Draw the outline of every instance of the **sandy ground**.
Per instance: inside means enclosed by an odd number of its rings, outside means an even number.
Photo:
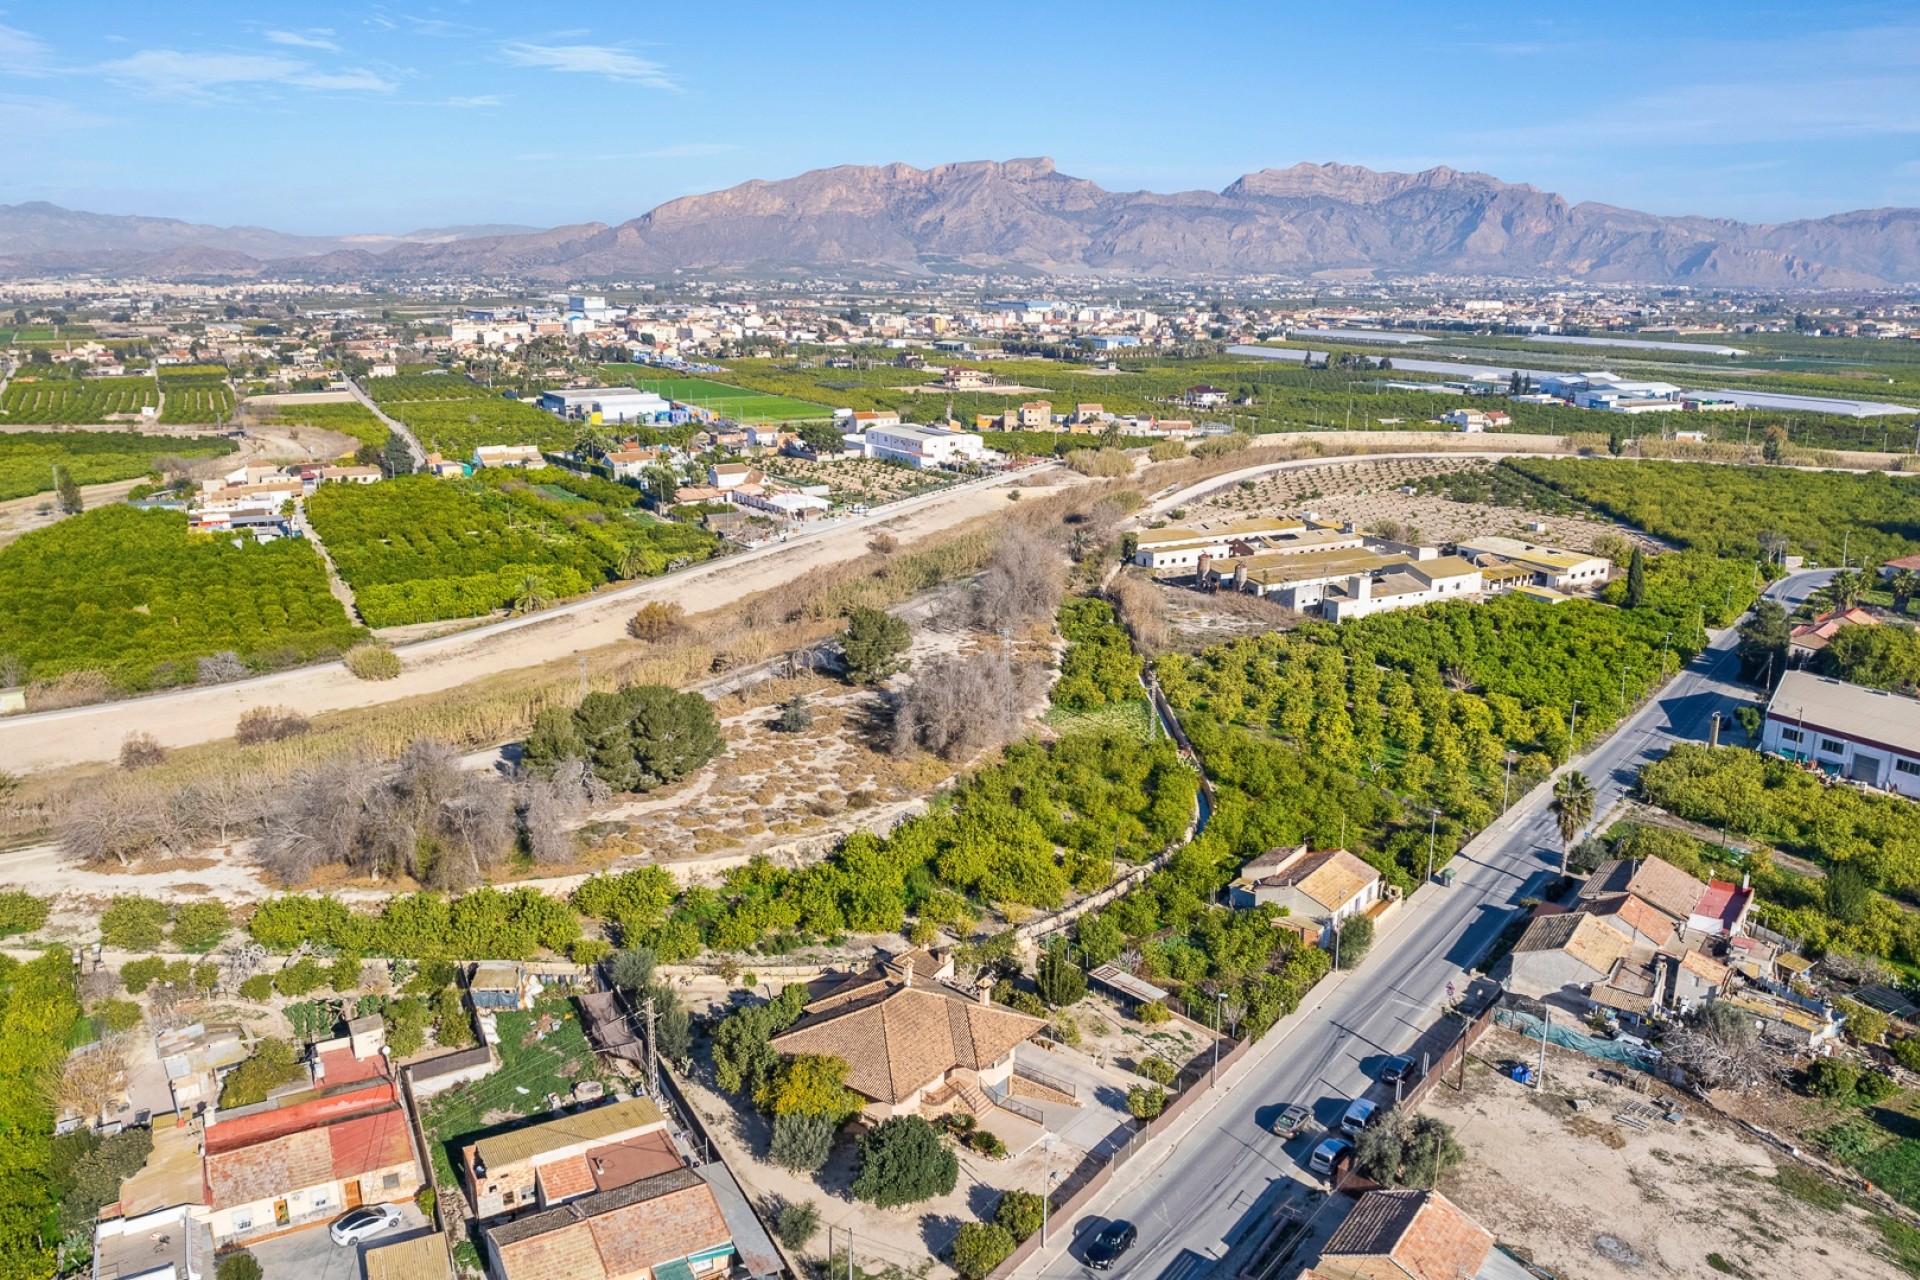
[[[182,746],[231,736],[240,713],[259,705],[293,705],[310,714],[379,704],[456,687],[500,671],[533,665],[623,640],[625,623],[638,606],[652,600],[676,601],[690,614],[712,609],[747,594],[774,589],[812,568],[860,557],[875,533],[889,532],[904,544],[1007,506],[1007,487],[1034,476],[1028,471],[910,501],[905,507],[828,526],[782,543],[699,565],[674,575],[610,590],[548,610],[401,649],[404,671],[394,681],[362,682],[339,664],[303,668],[228,684],[0,720],[0,760],[17,773],[114,758],[124,737],[131,732],[151,732],[163,746]],[[1056,468],[1046,478],[1072,483],[1078,479]]]
[[[1665,1276],[1709,1280],[1725,1277],[1903,1277],[1878,1232],[1858,1209],[1824,1210],[1791,1196],[1772,1180],[1786,1158],[1702,1107],[1683,1101],[1678,1126],[1655,1118],[1646,1133],[1615,1121],[1615,1113],[1649,1096],[1591,1077],[1598,1062],[1558,1048],[1549,1055],[1549,1089],[1544,1097],[1501,1076],[1493,1066],[1504,1058],[1537,1057],[1539,1044],[1495,1027],[1477,1048],[1461,1093],[1445,1082],[1428,1095],[1420,1110],[1453,1125],[1468,1157],[1444,1179],[1440,1188],[1508,1245],[1529,1251],[1538,1264],[1565,1278]],[[1578,1112],[1567,1102],[1569,1095],[1583,1102]]]
[[[1478,503],[1462,503],[1437,495],[1407,495],[1401,489],[1420,477],[1491,467],[1490,462],[1419,458],[1390,458],[1338,463],[1307,471],[1277,472],[1252,482],[1252,489],[1234,485],[1185,508],[1188,520],[1235,518],[1282,513],[1301,514],[1309,511],[1322,520],[1353,521],[1364,529],[1386,519],[1415,527],[1426,542],[1450,542],[1466,536],[1509,535],[1574,550],[1589,550],[1598,532],[1628,532],[1605,522]],[[1538,520],[1547,526],[1544,532],[1529,531],[1524,525]],[[1660,545],[1652,539],[1640,538],[1650,548]]]

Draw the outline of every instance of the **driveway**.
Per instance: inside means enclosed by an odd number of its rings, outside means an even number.
[[[360,1260],[362,1250],[392,1243],[419,1234],[431,1232],[431,1225],[410,1200],[397,1204],[405,1217],[400,1227],[352,1247],[334,1245],[328,1229],[331,1219],[250,1246],[250,1250],[262,1268],[265,1280],[361,1280],[365,1273]]]

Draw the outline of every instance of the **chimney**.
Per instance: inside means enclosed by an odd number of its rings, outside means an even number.
[[[1196,577],[1204,584],[1212,564],[1212,554],[1203,551],[1198,558],[1196,568]]]
[[[1371,575],[1362,573],[1349,576],[1348,582],[1348,593],[1355,600],[1370,600],[1371,588]]]
[[[903,986],[909,988],[913,987],[914,967],[910,956],[903,962],[896,962]]]
[[[975,986],[978,1003],[984,1006],[992,1004],[993,979],[991,974],[983,972],[976,980]]]

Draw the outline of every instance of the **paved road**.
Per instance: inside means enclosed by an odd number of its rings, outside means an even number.
[[[1167,1152],[1140,1153],[1116,1178],[1117,1193],[1073,1225],[1076,1243],[1037,1254],[1020,1270],[1025,1276],[1085,1277],[1080,1248],[1092,1226],[1113,1217],[1134,1222],[1140,1241],[1116,1271],[1145,1279],[1198,1270],[1183,1250],[1218,1260],[1266,1208],[1274,1179],[1315,1182],[1303,1164],[1315,1138],[1284,1145],[1264,1129],[1284,1104],[1308,1102],[1322,1126],[1336,1124],[1349,1099],[1367,1093],[1384,1100],[1391,1093],[1373,1081],[1383,1059],[1411,1050],[1422,1032],[1440,1017],[1448,982],[1467,990],[1467,970],[1494,940],[1522,898],[1532,895],[1558,870],[1559,842],[1543,785],[1455,857],[1456,881],[1450,888],[1424,887],[1387,922],[1372,953],[1360,969],[1330,978],[1298,1014],[1284,1022],[1276,1042],[1258,1045],[1232,1083]],[[1730,629],[1619,730],[1576,763],[1596,784],[1598,816],[1618,802],[1642,765],[1679,740],[1705,738],[1712,711],[1726,714],[1752,694],[1734,685],[1736,635]],[[1805,598],[1830,572],[1816,571],[1786,578],[1769,592],[1788,604]]]

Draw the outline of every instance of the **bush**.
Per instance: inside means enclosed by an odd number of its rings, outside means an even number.
[[[354,991],[360,984],[362,967],[360,959],[357,955],[346,954],[336,958],[326,969],[326,986],[336,992],[345,993]]]
[[[362,643],[354,646],[345,653],[343,660],[349,671],[357,678],[368,681],[383,681],[398,678],[402,668],[400,659],[393,651],[378,644]]]
[[[619,791],[640,792],[680,779],[725,750],[711,703],[698,692],[683,693],[663,685],[648,684],[625,687],[617,692],[591,692],[574,708],[552,707],[540,713],[525,741],[522,755],[529,768],[546,775],[567,760],[585,760],[599,778]]]
[[[1898,1064],[1910,1071],[1920,1072],[1920,1036],[1906,1036],[1891,1042],[1890,1053]]]
[[[1815,1060],[1809,1067],[1807,1074],[1809,1090],[1817,1096],[1837,1101],[1852,1101],[1860,1076],[1859,1069],[1851,1063],[1840,1059],[1826,1058]]]
[[[166,751],[151,733],[136,732],[127,735],[123,740],[119,753],[119,765],[123,770],[133,771],[154,766],[165,761]]]
[[[852,1196],[882,1209],[909,1204],[951,1193],[958,1181],[958,1158],[928,1122],[916,1115],[893,1116],[860,1138],[857,1172],[851,1187]]]
[[[1845,1017],[1845,1028],[1849,1036],[1855,1043],[1863,1045],[1876,1045],[1882,1043],[1890,1026],[1888,1015],[1854,1000],[1842,998],[1834,1001],[1834,1009]]]
[[[224,904],[216,901],[203,901],[184,904],[175,913],[171,931],[173,942],[182,950],[192,952],[205,952],[212,949],[230,929],[230,916]]]
[[[51,901],[21,890],[0,891],[0,936],[33,932],[43,927],[50,913]],[[4,777],[0,775],[0,792],[4,792]]]
[[[1043,1220],[1044,1203],[1040,1194],[1023,1190],[1011,1190],[1003,1195],[995,1212],[994,1223],[1006,1230],[1016,1243],[1023,1242],[1039,1230]]]
[[[1355,914],[1344,921],[1339,928],[1339,945],[1338,952],[1339,966],[1343,969],[1352,969],[1359,965],[1369,952],[1374,940],[1375,929],[1373,920],[1365,915]]]
[[[290,1042],[279,1040],[266,1040],[259,1043],[252,1055],[237,1066],[225,1079],[219,1099],[219,1106],[224,1109],[236,1108],[264,1101],[274,1087],[302,1078],[303,1068],[295,1048]]]
[[[326,974],[317,960],[310,955],[274,974],[274,987],[281,995],[298,998],[318,989],[326,983]]]
[[[1133,467],[1131,459],[1117,448],[1077,449],[1066,458],[1068,467],[1078,473],[1089,477],[1106,478],[1117,478],[1131,474]]]
[[[1034,1017],[1045,1017],[1047,1013],[1046,1005],[1035,995],[1019,988],[1012,980],[1003,978],[994,984],[992,991],[993,1001]]]
[[[261,1265],[251,1253],[243,1249],[222,1256],[216,1264],[215,1280],[263,1280],[263,1270]]]
[[[1856,1096],[1859,1101],[1870,1104],[1886,1101],[1901,1090],[1890,1074],[1883,1071],[1869,1070],[1861,1074],[1856,1086]]]
[[[1006,1229],[996,1224],[969,1221],[960,1226],[952,1244],[952,1262],[955,1270],[966,1280],[982,1280],[996,1269],[1013,1251],[1017,1242]]]
[[[904,657],[911,645],[911,629],[905,621],[877,608],[859,606],[849,614],[848,625],[839,638],[849,681],[861,684],[872,684],[891,676],[904,667]]]
[[[274,992],[274,983],[273,976],[268,974],[255,974],[245,979],[239,984],[238,993],[241,997],[252,1001],[263,1002],[270,1000]]]
[[[415,1204],[420,1213],[430,1222],[434,1221],[434,1216],[437,1205],[437,1196],[433,1187],[423,1185],[415,1195]]]
[[[792,698],[781,704],[780,713],[776,719],[775,726],[779,731],[791,733],[804,731],[812,726],[814,718],[812,710],[804,695],[796,694]]]
[[[1064,937],[1060,937],[1042,953],[1036,966],[1036,983],[1041,999],[1055,1009],[1075,1004],[1086,995],[1087,982],[1085,973],[1067,945]]]
[[[1131,1086],[1126,1097],[1127,1111],[1138,1120],[1149,1121],[1159,1116],[1164,1110],[1167,1098],[1166,1090],[1157,1084]]]
[[[991,1159],[1004,1159],[1008,1152],[1003,1140],[990,1131],[979,1129],[970,1134],[967,1139],[968,1146],[979,1153]]]
[[[650,642],[658,642],[669,638],[678,631],[682,623],[684,611],[680,605],[661,601],[653,601],[642,606],[628,621],[627,632],[635,639]]]
[[[1156,1055],[1147,1057],[1136,1065],[1136,1073],[1160,1085],[1170,1085],[1178,1074],[1178,1067],[1164,1058]]]
[[[143,1017],[139,1003],[130,1000],[111,999],[98,1002],[90,1013],[100,1029],[108,1033],[128,1031],[139,1025]]]
[[[290,707],[252,707],[241,715],[236,725],[235,738],[240,745],[254,745],[285,740],[309,732],[311,725],[307,717]]]
[[[437,1044],[445,1048],[456,1049],[466,1048],[475,1042],[473,1027],[458,989],[449,986],[438,991],[430,1002],[434,1038]]]
[[[783,1204],[774,1220],[774,1231],[783,1245],[795,1252],[802,1250],[818,1232],[820,1224],[820,1213],[817,1205],[811,1200]]]
[[[820,1169],[827,1162],[838,1125],[833,1117],[822,1114],[792,1113],[776,1115],[773,1120],[769,1157],[776,1164],[795,1173],[808,1173]]]
[[[165,904],[151,899],[116,895],[100,918],[101,936],[106,945],[125,950],[151,951],[159,948],[164,939],[169,913]]]
[[[120,977],[128,992],[137,995],[144,992],[164,975],[167,969],[167,962],[157,957],[148,957],[143,959],[128,962],[120,969]]]
[[[1149,1026],[1163,1024],[1169,1021],[1172,1015],[1164,1003],[1158,999],[1140,1004],[1134,1011],[1136,1019],[1141,1023]]]

